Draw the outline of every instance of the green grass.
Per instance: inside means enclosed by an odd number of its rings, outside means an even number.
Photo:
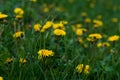
[[[120,4],[119,6],[120,1],[118,0],[77,0],[37,0],[37,2],[30,2],[30,0],[0,0],[0,12],[1,12],[8,15],[8,17],[4,19],[0,19],[0,76],[5,80],[119,80],[120,78],[120,56],[119,51],[120,53],[120,40],[113,42],[109,42],[108,39],[111,36],[116,35],[120,35]],[[65,36],[57,36],[53,34],[54,29],[52,27],[44,32],[36,32],[33,27],[34,27],[34,24],[39,23],[43,27],[46,22],[48,21],[52,21],[55,23],[62,21],[62,20],[67,21],[68,21],[68,24],[64,25],[66,34]],[[54,56],[44,58],[41,60],[38,59],[38,51],[42,49],[46,49],[51,50],[55,53]],[[73,30],[72,31],[72,26],[75,26],[77,24],[82,24],[83,29],[84,28],[88,30],[80,36],[77,36]],[[84,71],[82,73],[78,73],[76,69],[76,68],[78,64],[82,64],[91,66],[90,67],[89,74],[85,74]],[[99,33],[101,34],[103,38],[94,42],[89,42],[86,38],[92,33]],[[14,10],[16,7],[20,7],[24,10],[24,14],[22,19],[16,19],[15,16]],[[13,38],[13,34],[17,31],[21,31],[26,32],[24,36],[17,39]],[[94,24],[92,21],[96,19],[99,20],[103,22],[102,26],[97,28],[93,28]],[[108,47],[97,47],[97,42],[107,42],[111,45]],[[28,61],[25,63],[20,63],[19,60],[20,58],[24,58]],[[91,22],[88,24],[83,20],[87,18],[91,18]],[[116,18],[119,20],[115,23],[111,21],[112,18]],[[11,62],[6,62],[7,58],[11,58],[14,60]],[[83,42],[84,43],[78,43],[78,38],[82,38]],[[84,12],[88,13],[87,14],[84,18],[81,14]],[[49,10],[48,12],[44,12],[45,7],[50,9]],[[102,15],[102,18],[100,19],[97,18],[98,15]],[[90,7],[90,5],[94,5],[94,7]],[[83,46],[87,44],[87,47]],[[69,2],[69,1],[73,1],[74,2]],[[106,37],[103,36],[106,35]],[[57,9],[59,8],[60,10]]]

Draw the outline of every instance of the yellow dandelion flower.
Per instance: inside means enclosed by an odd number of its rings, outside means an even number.
[[[102,15],[98,15],[97,17],[98,19],[102,19]]]
[[[90,8],[94,8],[95,4],[94,3],[90,3],[89,7],[90,5]]]
[[[10,63],[11,62],[14,60],[11,58],[7,58],[6,62]]]
[[[23,15],[16,15],[16,18],[23,18]]]
[[[109,47],[111,45],[107,42],[102,42],[104,43],[99,42],[97,45],[97,47]]]
[[[81,28],[82,26],[82,24],[77,24],[75,25],[77,28]]]
[[[16,16],[16,18],[23,18],[23,16],[24,12],[22,8],[16,8],[15,7],[14,12]]]
[[[118,22],[118,18],[113,18],[112,17],[111,22],[116,23]]]
[[[24,58],[20,58],[19,62],[22,63],[26,63],[28,61]]]
[[[53,22],[49,21],[47,21],[43,27],[44,30],[49,29],[53,24]]]
[[[54,23],[53,26],[54,29],[60,29],[64,28],[64,27],[63,23]]]
[[[95,41],[102,38],[102,35],[97,33],[93,33],[95,34],[90,34],[87,38],[88,41]]]
[[[80,73],[83,71],[84,64],[83,66],[83,64],[79,64],[76,68],[77,72]]]
[[[82,16],[84,17],[88,15],[87,14],[86,12],[82,12],[81,15]]]
[[[59,29],[55,29],[54,31],[54,35],[59,36],[65,36],[66,34],[67,33],[63,30]]]
[[[43,12],[47,13],[47,11],[48,13],[50,9],[48,8],[50,7],[44,7]]]
[[[21,8],[15,8],[14,11],[15,14],[18,15],[23,15],[24,13],[23,9]]]
[[[13,34],[13,38],[19,38],[23,36],[24,36],[24,32],[20,31],[17,32]]]
[[[106,42],[105,41],[102,45],[105,47],[109,47],[110,45],[110,43]]]
[[[79,43],[82,44],[83,44],[83,39],[82,38],[78,38]]]
[[[37,2],[37,0],[29,0],[32,2]]]
[[[47,57],[55,55],[54,54],[54,52],[52,50],[42,49],[38,51],[38,59],[42,59],[43,57]]]
[[[40,31],[41,25],[39,24],[35,24],[34,27],[35,32],[36,31]]]
[[[113,42],[119,40],[120,37],[117,35],[113,35],[115,36],[111,36],[108,38],[108,42],[109,41]]]
[[[82,29],[77,29],[76,31],[76,35],[81,36],[83,33]]]
[[[3,80],[3,77],[0,76],[0,80]]]
[[[83,33],[87,31],[85,28],[81,28],[76,30],[76,34],[77,36],[81,36]]]
[[[98,44],[97,42],[97,47],[102,47],[102,43],[100,41]]]
[[[60,23],[64,24],[68,24],[68,21],[60,21]]]
[[[3,19],[8,17],[9,16],[0,12],[0,19]]]
[[[99,20],[93,20],[94,26],[92,27],[101,27],[103,24],[103,22]]]
[[[85,65],[84,72],[85,74],[89,74],[90,68],[90,66],[89,65]]]
[[[91,21],[91,19],[89,18],[87,18],[83,21],[86,23],[90,23]]]

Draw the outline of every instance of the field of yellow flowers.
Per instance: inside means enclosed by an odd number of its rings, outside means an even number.
[[[120,0],[0,0],[0,80],[120,80],[120,4],[119,6]]]

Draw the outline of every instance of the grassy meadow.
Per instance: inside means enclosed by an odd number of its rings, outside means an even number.
[[[120,0],[0,0],[0,80],[120,80],[120,4]]]

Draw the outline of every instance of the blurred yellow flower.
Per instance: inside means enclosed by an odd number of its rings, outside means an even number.
[[[99,20],[93,20],[94,25],[92,26],[95,27],[99,27],[103,26],[103,22]]]
[[[81,36],[83,33],[82,29],[77,29],[76,31],[76,35]]]
[[[37,0],[29,0],[32,2],[37,2]]]
[[[93,33],[95,34],[90,34],[87,39],[89,41],[96,41],[97,39],[101,39],[102,37],[102,35],[97,33]]]
[[[40,31],[41,25],[39,24],[35,24],[34,27],[35,32],[36,31]]]
[[[82,72],[84,65],[83,64],[79,64],[76,68],[77,72],[80,73]]]
[[[89,65],[85,65],[84,72],[85,74],[89,74],[90,68],[90,66]]]
[[[91,19],[89,18],[87,18],[83,21],[86,23],[90,23],[91,21]]]
[[[97,47],[109,47],[111,45],[107,42],[102,42],[104,43],[99,42],[97,45]]]
[[[82,24],[76,24],[75,26],[78,28],[82,27]]]
[[[108,41],[114,42],[115,41],[119,40],[120,37],[117,35],[113,35],[114,36],[110,36],[108,39]]]
[[[63,30],[59,29],[55,29],[54,31],[54,35],[59,36],[65,36],[66,34],[67,33]]]
[[[77,36],[81,36],[83,33],[87,31],[85,28],[81,28],[76,30],[76,34]]]
[[[3,19],[8,17],[9,16],[0,12],[0,19]]]
[[[54,54],[54,52],[52,50],[42,49],[38,51],[38,59],[42,59],[43,57],[47,57],[55,55]]]
[[[102,43],[100,41],[98,44],[97,42],[97,47],[101,47],[102,45]]]
[[[82,16],[84,17],[88,15],[87,14],[86,12],[82,12],[81,15]]]
[[[118,18],[113,18],[111,20],[113,23],[117,23],[118,22]]]
[[[20,58],[19,62],[22,63],[26,63],[28,61],[24,58]]]
[[[68,21],[63,21],[65,20],[59,22],[63,24],[68,24]]]
[[[22,18],[24,13],[23,9],[21,8],[16,8],[15,7],[14,12],[16,16],[16,18]]]
[[[0,76],[0,80],[3,80],[3,77]]]
[[[22,8],[15,8],[14,11],[15,14],[19,15],[23,15],[24,13],[24,12]]]
[[[95,4],[94,3],[90,3],[89,7],[90,5],[90,8],[94,8]]]
[[[23,36],[24,36],[24,32],[20,31],[17,32],[13,34],[13,38],[19,38]]]
[[[14,60],[11,58],[7,58],[6,62],[10,63],[11,62]]]
[[[49,29],[53,24],[53,22],[51,21],[47,21],[43,27],[44,30]]]
[[[78,38],[79,43],[82,44],[83,44],[83,39],[82,38]]]
[[[53,23],[53,28],[56,29],[60,29],[65,30],[65,28],[63,22],[59,22],[57,23]]]
[[[102,19],[102,15],[98,15],[97,17],[98,19]]]

